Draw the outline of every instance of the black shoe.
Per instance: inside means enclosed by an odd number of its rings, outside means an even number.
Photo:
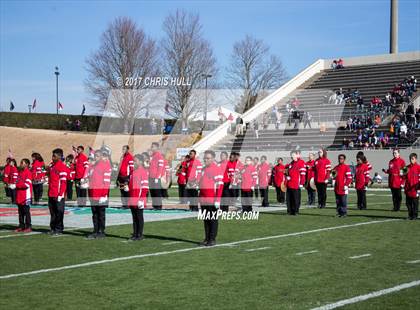
[[[95,233],[91,233],[93,234],[89,234],[86,238],[87,239],[92,240],[97,238],[97,234]]]
[[[55,233],[55,231],[53,230],[51,230],[46,233],[49,235],[54,235]]]
[[[135,236],[132,236],[132,237],[127,240],[130,241],[135,241],[139,240],[139,238]]]
[[[207,246],[209,242],[210,241],[204,240],[198,244],[201,246]]]
[[[216,245],[216,241],[214,240],[212,240],[208,242],[207,245],[208,246],[215,246]]]
[[[101,232],[102,233],[98,233],[96,236],[96,238],[101,239],[105,238],[106,237],[105,233]]]

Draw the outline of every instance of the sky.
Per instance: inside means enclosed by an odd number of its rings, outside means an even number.
[[[11,100],[15,106],[15,111],[26,112],[33,99],[37,98],[37,113],[55,113],[55,80],[54,69],[57,65],[60,71],[59,86],[59,98],[64,107],[63,113],[79,114],[85,102],[88,115],[97,112],[88,104],[89,95],[85,90],[83,82],[87,76],[85,66],[86,58],[99,47],[101,34],[114,19],[120,16],[129,16],[149,35],[159,41],[163,37],[162,22],[167,15],[180,9],[199,14],[205,38],[211,43],[223,79],[223,70],[228,65],[234,43],[249,34],[269,44],[271,53],[280,57],[290,77],[294,76],[319,58],[333,58],[359,56],[389,53],[389,22],[390,0],[290,1],[80,1],[15,1],[1,0],[0,5],[0,100],[1,110],[8,111]],[[420,0],[399,0],[399,52],[420,50]]]

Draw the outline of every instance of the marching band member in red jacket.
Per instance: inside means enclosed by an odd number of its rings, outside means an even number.
[[[318,197],[318,208],[325,208],[326,204],[327,196],[327,185],[330,177],[331,169],[331,163],[327,156],[327,151],[324,149],[320,149],[318,152],[318,159],[315,160],[313,168],[315,184],[317,189]]]
[[[366,197],[366,192],[368,185],[370,181],[369,168],[368,164],[366,164],[366,159],[364,155],[357,155],[356,159],[357,161],[355,177],[355,186],[357,193],[357,203],[358,209],[362,210],[367,208]]]
[[[63,162],[63,150],[59,148],[53,150],[52,155],[52,161],[48,169],[49,180],[48,197],[48,204],[50,212],[51,217],[50,222],[50,226],[51,230],[49,234],[56,235],[62,234],[64,227],[63,220],[64,216],[65,202],[66,187],[67,185],[68,169]]]
[[[285,170],[285,166],[283,165],[283,161],[282,157],[277,159],[277,163],[273,168],[273,173],[272,171],[273,179],[273,186],[274,186],[276,190],[277,200],[278,203],[284,203],[285,201],[285,194],[281,189],[281,185],[285,180],[285,174],[284,176]]]
[[[267,162],[267,157],[264,155],[261,157],[257,172],[258,174],[257,179],[260,192],[260,195],[262,199],[262,207],[269,207],[268,195],[269,189],[269,183],[271,179],[271,168],[269,164]]]
[[[8,180],[10,173],[10,166],[11,168],[10,162],[12,159],[11,157],[7,157],[6,159],[6,163],[4,167],[3,176],[2,180],[5,185],[5,189],[6,197],[10,197],[10,190],[8,186]]]
[[[338,157],[339,164],[333,168],[334,182],[334,189],[336,198],[337,212],[339,217],[345,217],[347,214],[347,202],[348,188],[352,181],[352,176],[350,168],[347,164],[345,164],[346,157],[344,154],[340,154]]]
[[[180,203],[183,204],[187,203],[186,198],[185,200],[186,192],[186,185],[187,181],[186,176],[187,164],[189,159],[189,155],[186,155],[177,168],[176,175],[177,177],[178,191]]]
[[[233,185],[235,178],[236,161],[235,159],[236,157],[234,152],[233,152],[229,155],[229,159],[226,166],[226,180],[228,180],[229,185],[229,194],[225,196],[229,198],[224,198],[227,200],[226,203],[227,207],[224,206],[223,211],[228,210],[229,206],[233,206],[234,205],[234,201],[235,193]]]
[[[309,160],[305,163],[306,173],[306,187],[308,198],[308,205],[311,206],[315,204],[315,190],[310,186],[310,182],[311,180],[314,176],[314,170],[313,170],[315,162],[314,158],[315,158],[314,154],[310,152],[309,156]]]
[[[259,182],[258,177],[257,179],[254,191],[254,195],[257,200],[259,196]],[[259,171],[259,165],[260,167],[259,159],[258,157],[254,157],[253,160],[253,165],[257,172]]]
[[[301,188],[304,188],[306,171],[304,161],[299,159],[299,155],[297,151],[291,151],[291,157],[292,161],[286,166],[286,179],[287,193],[286,197],[287,203],[287,208],[288,214],[292,215],[296,215],[298,214],[301,202]]]
[[[31,232],[31,219],[30,208],[32,197],[32,174],[29,168],[30,163],[29,159],[21,159],[20,168],[21,168],[18,175],[16,186],[16,203],[18,207],[19,219],[19,228],[16,229],[15,232]]]
[[[399,211],[401,206],[402,196],[401,190],[404,186],[403,181],[401,170],[406,166],[405,162],[400,156],[399,149],[393,149],[393,159],[389,161],[389,166],[387,170],[383,169],[384,173],[388,174],[388,183],[391,190],[393,202],[393,211]]]
[[[109,193],[111,178],[111,166],[109,161],[108,152],[105,150],[96,150],[94,156],[94,163],[89,172],[89,187],[88,191],[92,213],[92,217],[94,230],[92,234],[87,237],[90,239],[101,238],[105,237],[105,225],[106,207],[108,207]]]
[[[16,160],[12,158],[13,159],[10,159],[9,165],[8,176],[6,180],[6,186],[7,186],[9,190],[9,194],[11,199],[11,203],[14,204],[16,203],[16,184],[18,176],[18,172]]]
[[[144,156],[137,153],[134,157],[134,172],[130,175],[129,188],[129,200],[128,204],[131,210],[133,221],[133,233],[130,240],[135,241],[144,239],[143,235],[144,223],[143,211],[146,206],[147,200],[147,195],[149,188],[149,175],[147,171],[144,166]]]
[[[70,154],[66,156],[66,158],[65,162],[68,169],[67,188],[66,196],[68,200],[72,200],[73,194],[73,183],[75,179],[75,173],[74,156],[71,154]]]
[[[417,162],[417,153],[413,153],[409,155],[410,163],[403,172],[404,183],[404,190],[406,197],[406,204],[408,211],[408,219],[412,220],[416,220],[418,216],[418,211],[420,184],[420,166]]]
[[[84,147],[80,145],[76,150],[77,155],[76,155],[74,160],[75,176],[75,181],[74,181],[76,188],[77,203],[79,207],[86,207],[87,191],[87,182],[88,170],[89,166],[88,157],[84,153]]]
[[[202,164],[198,158],[196,158],[196,151],[192,149],[189,153],[189,160],[187,164],[187,170],[186,174],[187,180],[187,194],[189,201],[191,211],[198,211],[198,203],[197,199],[198,195],[199,182],[201,178],[202,168]]]
[[[41,199],[43,195],[43,186],[45,174],[44,165],[44,161],[41,155],[40,154],[35,152],[31,154],[32,161],[32,165],[30,169],[32,173],[33,192],[34,204],[37,205]]]
[[[229,168],[228,153],[224,151],[220,153],[220,160],[219,165],[218,163],[220,169],[223,174],[223,187],[221,203],[221,210],[225,212],[229,210],[230,200],[230,183]]]
[[[162,194],[161,177],[165,175],[164,158],[159,149],[159,143],[153,142],[151,146],[151,152],[152,154],[150,159],[149,176],[149,182],[150,194],[152,198],[152,205],[155,210],[162,210]]]
[[[240,172],[241,180],[241,195],[242,211],[247,212],[252,211],[253,190],[257,182],[258,174],[253,164],[252,157],[248,156],[245,160],[245,164]]]
[[[235,162],[235,169],[234,174],[233,181],[231,185],[233,194],[233,203],[235,203],[237,201],[240,194],[240,172],[243,168],[243,164],[240,159],[240,153],[238,152],[234,152]]]
[[[223,173],[215,162],[215,155],[214,151],[208,150],[204,152],[204,160],[205,166],[200,176],[199,184],[200,192],[199,197],[201,209],[204,215],[204,222],[205,238],[201,245],[208,246],[215,246],[218,228],[217,210],[219,210],[223,188]]]
[[[120,163],[119,167],[119,171],[117,179],[117,183],[120,189],[121,201],[123,208],[128,208],[128,185],[131,174],[134,168],[133,157],[129,150],[129,146],[125,144],[122,148],[122,154]]]

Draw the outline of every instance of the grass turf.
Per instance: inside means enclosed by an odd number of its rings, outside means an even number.
[[[291,217],[282,212],[261,213],[258,221],[220,221],[218,243],[225,243],[255,238],[372,221],[394,219],[399,220],[288,237],[245,243],[230,247],[220,247],[141,258],[73,269],[0,280],[0,309],[62,308],[67,309],[106,308],[129,309],[308,309],[330,303],[420,279],[420,264],[406,264],[407,261],[420,259],[420,221],[405,221],[406,212],[391,213],[391,199],[388,192],[371,192],[368,198],[368,211],[355,210],[355,194],[351,193],[349,216],[345,218],[336,218],[332,198],[332,192],[328,192],[330,208],[324,210],[314,209],[301,209],[301,216]],[[54,238],[46,235],[38,235],[0,239],[0,275],[18,273],[119,257],[189,248],[196,248],[203,235],[202,223],[195,219],[145,223],[145,240],[135,243],[123,243],[131,232],[131,225],[108,227],[106,239],[89,241],[83,238],[87,230],[69,231],[65,237]],[[350,309],[418,309],[420,287],[415,287],[344,307]],[[348,257],[368,253],[372,256],[352,260]],[[295,253],[318,250],[313,254],[299,255]],[[266,248],[258,251],[245,251],[256,248]],[[174,244],[167,244],[173,241],[181,241]],[[1,224],[0,229],[9,227]]]

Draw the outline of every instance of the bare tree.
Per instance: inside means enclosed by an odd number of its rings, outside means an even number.
[[[158,55],[155,41],[146,35],[144,31],[137,27],[136,23],[129,18],[125,17],[119,17],[113,21],[102,35],[99,49],[86,60],[88,76],[85,81],[85,85],[91,96],[91,105],[101,112],[105,110],[116,114],[124,120],[126,131],[131,126],[134,119],[146,108],[143,98],[145,89],[150,88],[150,86],[143,83],[145,77],[156,76],[159,74],[158,65]]]
[[[207,80],[209,89],[215,84],[217,71],[216,66],[216,60],[213,54],[212,48],[209,42],[203,38],[202,27],[198,15],[177,10],[175,14],[171,14],[166,17],[163,24],[163,29],[166,37],[162,40],[163,56],[163,68],[164,72],[168,77],[173,78],[183,79],[185,83],[179,83],[182,85],[170,85],[168,92],[166,110],[167,114],[173,117],[187,121],[189,117],[197,115],[197,113],[202,112],[205,101],[202,95],[194,95],[194,89],[204,88],[206,75],[213,76]]]
[[[275,89],[281,86],[287,78],[286,72],[279,58],[275,55],[271,55],[269,47],[262,41],[247,35],[244,39],[234,44],[230,64],[227,69],[227,83],[231,89],[244,89],[243,94],[239,103],[235,106],[235,110],[240,113],[245,112],[257,102],[267,95],[266,90]]]

